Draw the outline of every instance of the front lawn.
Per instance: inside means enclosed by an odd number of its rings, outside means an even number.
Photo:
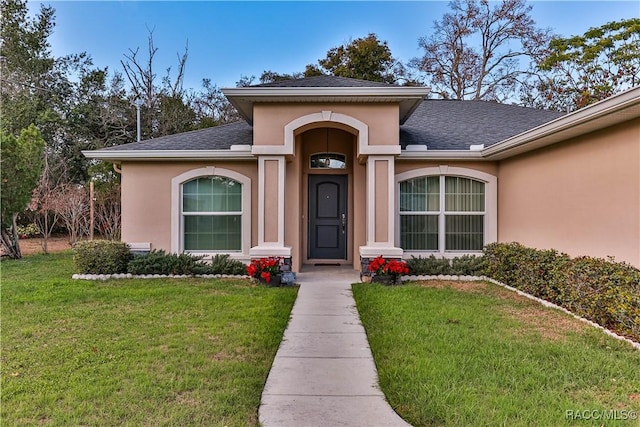
[[[583,425],[637,425],[637,415],[640,410],[640,351],[562,313],[549,309],[490,283],[425,282],[392,287],[370,284],[356,284],[353,289],[358,309],[367,333],[379,374],[381,386],[390,403],[402,417],[414,426]]]
[[[296,288],[271,288],[255,286],[244,280],[168,279],[139,280],[77,281],[70,279],[73,270],[71,253],[29,256],[19,261],[2,261],[1,341],[2,389],[0,416],[3,425],[187,425],[234,426],[257,425],[257,414],[261,393],[296,296]]]

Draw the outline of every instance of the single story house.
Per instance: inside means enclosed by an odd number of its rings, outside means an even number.
[[[569,114],[480,101],[428,100],[428,87],[404,87],[331,76],[323,76],[222,90],[242,116],[244,121],[83,153],[89,158],[107,160],[122,174],[122,239],[136,246],[200,254],[227,253],[240,260],[276,255],[290,259],[295,272],[310,263],[348,264],[359,270],[362,258],[425,256],[451,257],[479,253],[487,243],[517,241],[531,247],[556,249],[574,256],[614,257],[640,268],[640,86]]]

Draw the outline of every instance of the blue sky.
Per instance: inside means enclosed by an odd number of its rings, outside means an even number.
[[[156,67],[159,77],[166,74],[166,67],[177,65],[177,53],[183,51],[188,40],[189,53],[186,69],[185,88],[199,89],[203,77],[222,87],[233,87],[241,75],[259,75],[265,70],[287,73],[304,70],[305,64],[316,63],[331,48],[373,32],[382,40],[387,41],[394,57],[404,62],[419,55],[418,38],[431,34],[434,20],[439,20],[448,9],[446,1],[427,1],[387,2],[379,1],[321,2],[299,1],[277,2],[203,1],[185,2],[163,1],[52,1],[46,3],[56,8],[56,28],[51,40],[53,52],[57,55],[86,51],[91,55],[96,66],[121,71],[120,61],[130,48],[140,47],[140,56],[146,59],[147,27],[154,30],[154,41],[157,48]],[[640,16],[640,2],[635,1],[534,1],[532,15],[540,27],[550,27],[558,34],[566,36],[584,33],[587,29],[611,21]],[[32,13],[40,8],[40,2],[29,2]]]

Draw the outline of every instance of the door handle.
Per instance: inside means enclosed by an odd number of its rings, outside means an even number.
[[[345,234],[346,221],[346,217],[344,213],[341,214],[342,233],[343,234]]]

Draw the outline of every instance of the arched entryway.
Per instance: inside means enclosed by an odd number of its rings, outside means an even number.
[[[364,185],[364,168],[357,163],[356,134],[346,130],[328,126],[325,122],[318,127],[306,130],[296,137],[296,151],[301,162],[302,181],[301,185],[302,243],[300,249],[303,264],[334,263],[342,264],[353,263],[354,255],[354,241],[363,239],[364,229],[360,229],[355,224],[357,218],[363,217],[363,200],[359,204],[361,209],[357,208],[355,187]]]

